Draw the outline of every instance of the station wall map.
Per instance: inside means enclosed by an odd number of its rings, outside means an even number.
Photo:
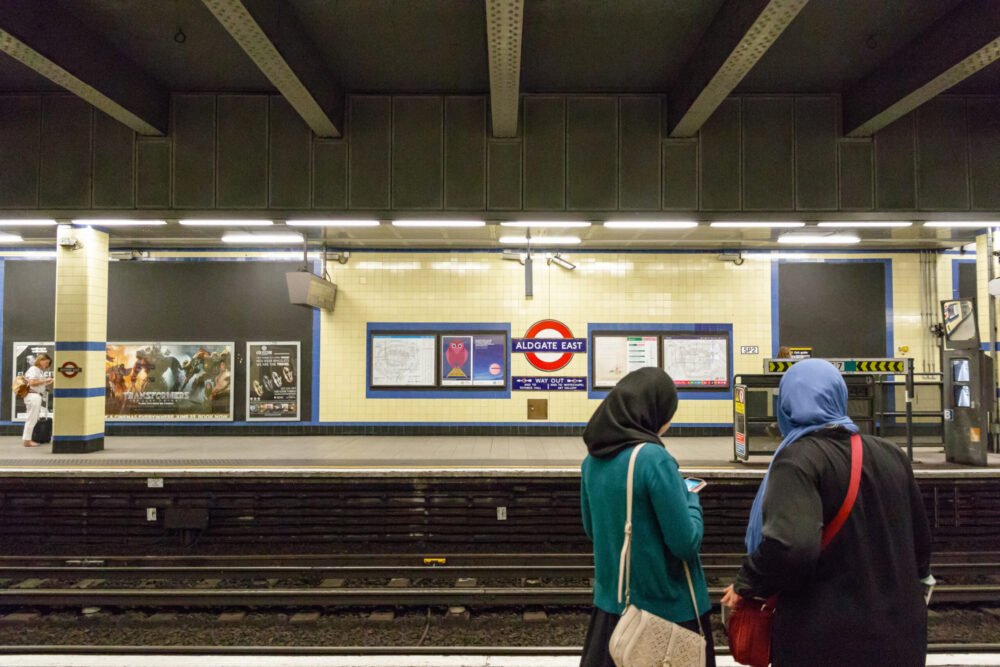
[[[728,389],[730,384],[730,353],[731,337],[727,331],[651,331],[593,330],[591,334],[591,368],[592,388],[596,390],[610,390],[628,373],[643,367],[660,367],[670,375],[679,390],[711,390]]]
[[[446,331],[376,330],[369,333],[368,360],[369,389],[420,390],[459,390],[504,389],[507,385],[508,334],[502,331],[464,330]]]

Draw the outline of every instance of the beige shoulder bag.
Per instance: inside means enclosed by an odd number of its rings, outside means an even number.
[[[633,449],[629,462],[627,482],[627,509],[624,542],[620,559],[618,590],[618,603],[623,601],[622,586],[626,608],[614,630],[609,643],[609,651],[617,667],[704,667],[706,658],[706,642],[698,613],[696,599],[688,566],[683,563],[700,633],[696,633],[629,603],[630,551],[632,535],[632,512],[634,468],[637,454],[645,444],[641,444]]]

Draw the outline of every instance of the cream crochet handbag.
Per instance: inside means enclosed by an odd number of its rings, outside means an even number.
[[[627,511],[624,542],[620,559],[618,591],[618,603],[623,601],[622,589],[624,583],[624,600],[627,607],[614,630],[609,643],[609,651],[617,667],[704,667],[706,659],[706,642],[697,609],[697,605],[690,572],[685,562],[684,567],[700,633],[696,633],[629,603],[629,589],[632,504],[634,467],[639,450],[645,445],[641,444],[634,448],[630,458],[627,481]]]

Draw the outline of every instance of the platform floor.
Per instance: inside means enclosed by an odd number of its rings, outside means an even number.
[[[127,466],[131,468],[174,466],[245,468],[321,467],[334,468],[534,468],[577,469],[586,455],[585,445],[579,437],[455,436],[261,436],[160,437],[108,436],[103,451],[87,454],[52,454],[50,445],[26,449],[18,437],[0,437],[0,473],[11,468],[67,466],[98,467]],[[771,458],[765,455],[753,456],[749,464],[734,463],[731,437],[674,437],[664,439],[667,447],[683,468],[763,470]],[[969,470],[968,467],[946,463],[941,447],[919,447],[914,449],[914,469]],[[990,454],[988,467],[1000,474],[1000,454]]]

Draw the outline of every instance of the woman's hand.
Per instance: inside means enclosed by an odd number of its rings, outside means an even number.
[[[726,588],[724,590],[724,594],[721,600],[721,604],[731,609],[735,607],[741,596],[735,593],[734,586],[735,585],[731,584]]]

